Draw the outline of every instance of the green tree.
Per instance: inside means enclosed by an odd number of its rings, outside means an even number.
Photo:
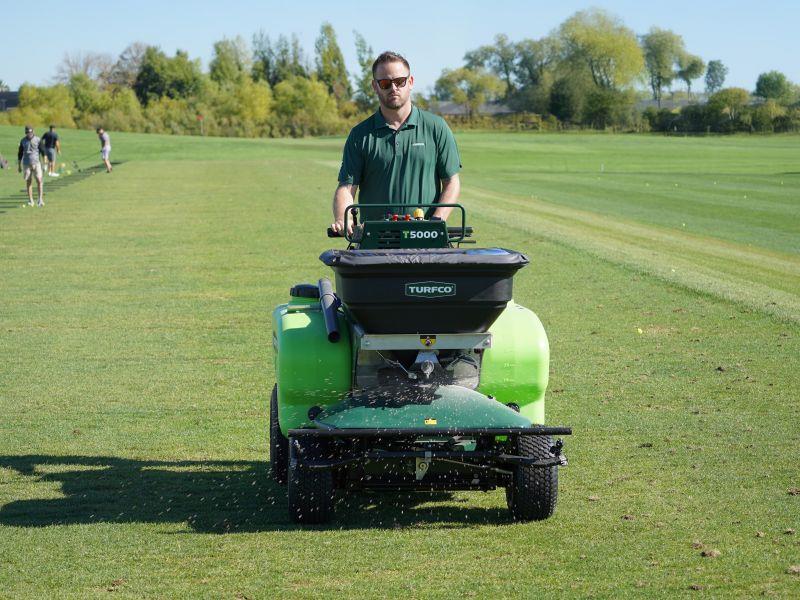
[[[89,76],[83,73],[77,73],[70,78],[68,86],[73,99],[75,108],[74,117],[76,122],[80,125],[84,123],[84,118],[87,117],[91,118],[110,109],[112,105],[112,98],[110,93],[101,91],[96,81],[92,80]]]
[[[482,68],[474,69],[460,68],[453,70],[444,70],[436,83],[436,93],[438,98],[442,100],[450,100],[465,107],[470,117],[478,113],[479,106],[496,98],[503,93],[505,86],[504,82],[493,73],[489,72]]]
[[[466,68],[475,71],[482,68],[487,68],[505,82],[504,97],[508,98],[515,90],[514,80],[517,58],[517,45],[511,42],[506,34],[497,34],[494,39],[494,44],[482,46],[465,54],[464,59]]]
[[[587,86],[584,85],[577,79],[568,75],[557,78],[551,88],[549,103],[549,112],[563,122],[568,123],[577,123],[581,121],[585,99],[587,95]]]
[[[732,122],[738,120],[743,110],[748,104],[750,99],[750,95],[748,91],[741,88],[732,87],[721,90],[716,93],[709,98],[708,103],[709,108],[725,119]]]
[[[10,125],[22,125],[28,123],[38,126],[45,126],[51,124],[64,127],[75,127],[73,116],[75,109],[74,102],[67,85],[59,84],[48,87],[41,87],[24,84],[19,88],[19,105],[15,110],[9,111]]]
[[[773,99],[767,99],[764,103],[757,107],[753,111],[753,126],[757,131],[768,132],[774,132],[776,121],[785,116],[788,112],[786,108]]]
[[[783,73],[775,70],[760,74],[757,80],[755,91],[755,95],[765,99],[770,99],[782,104],[788,104],[793,94],[793,87],[791,83]]]
[[[115,87],[111,92],[111,107],[100,116],[100,123],[95,123],[91,125],[95,126],[102,123],[105,128],[109,130],[120,131],[144,131],[145,123],[142,108],[135,94],[131,88],[123,87]]]
[[[249,77],[251,67],[250,52],[245,41],[239,36],[233,39],[224,39],[213,44],[213,55],[209,67],[209,77],[218,84],[223,86],[239,84],[245,77]]]
[[[644,58],[644,62],[653,96],[653,99],[657,101],[659,108],[661,107],[662,94],[664,87],[668,87],[676,76],[675,66],[685,52],[683,38],[670,30],[664,30],[653,26],[649,32],[641,37],[641,41]]]
[[[255,81],[266,81],[273,88],[281,81],[293,76],[308,77],[309,72],[302,48],[296,35],[292,34],[291,39],[281,34],[274,44],[264,32],[260,31],[253,36],[253,59],[252,76]]]
[[[310,79],[296,76],[280,82],[274,89],[274,110],[276,126],[275,130],[277,134],[297,136],[334,134],[343,132],[347,125],[339,118],[336,100],[329,94],[326,85],[314,78]]]
[[[677,76],[686,84],[689,97],[691,98],[691,82],[696,79],[702,76],[705,70],[706,66],[704,62],[699,56],[683,53],[678,60],[678,67]]]
[[[354,33],[356,50],[360,71],[356,75],[357,84],[355,94],[355,100],[359,109],[365,111],[373,111],[377,109],[378,102],[372,86],[373,75],[372,74],[372,67],[375,57],[372,47],[368,45],[366,41],[362,35],[355,30]]]
[[[643,54],[633,31],[623,25],[619,18],[599,9],[577,12],[560,26],[559,35],[563,43],[566,59],[576,65],[581,65],[588,70],[596,86],[605,89],[622,89],[630,85],[641,74],[644,64]]]
[[[517,80],[522,87],[539,85],[547,70],[557,63],[561,52],[559,39],[553,36],[549,36],[539,40],[525,39],[516,44],[516,55],[517,59],[514,67]]]
[[[198,113],[203,115],[204,130],[213,135],[236,136],[257,136],[268,135],[271,131],[270,119],[272,115],[273,95],[266,81],[255,82],[248,76],[227,84],[207,96],[207,101],[195,107]]]
[[[349,101],[353,95],[343,55],[337,41],[335,30],[330,23],[324,22],[321,27],[319,36],[315,42],[316,60],[316,74],[319,80],[326,85],[329,92],[340,102]]]
[[[134,85],[134,90],[143,105],[147,105],[151,100],[165,96],[171,98],[186,98],[200,92],[203,84],[203,77],[198,60],[190,60],[187,53],[179,50],[173,58],[169,58],[159,49],[155,47],[148,47],[143,55],[141,66]]]
[[[725,80],[728,73],[728,68],[719,60],[710,60],[707,66],[705,78],[706,87],[706,91],[709,96],[714,94],[722,89]]]

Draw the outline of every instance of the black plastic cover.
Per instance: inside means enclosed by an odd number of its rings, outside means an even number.
[[[300,283],[302,284],[297,284],[290,289],[290,297],[313,298],[319,298],[320,294],[318,286],[314,284],[306,283]]]
[[[367,333],[418,333],[423,334],[485,332],[502,312],[512,297],[513,274],[529,262],[525,254],[498,248],[447,249],[328,250],[319,258],[335,271],[337,295]]]
[[[333,267],[352,267],[406,265],[444,265],[467,268],[485,266],[508,268],[513,271],[523,267],[529,263],[527,257],[519,252],[498,248],[444,248],[440,249],[398,249],[388,250],[384,249],[368,250],[328,250],[319,257],[324,264]]]

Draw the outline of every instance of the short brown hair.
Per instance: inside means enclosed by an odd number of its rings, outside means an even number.
[[[376,58],[372,66],[372,72],[374,78],[376,70],[379,65],[391,62],[400,62],[410,71],[410,66],[405,57],[398,53],[390,51],[384,51]]]

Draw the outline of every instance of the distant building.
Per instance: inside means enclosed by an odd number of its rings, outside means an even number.
[[[673,110],[682,108],[691,104],[705,104],[707,100],[706,94],[700,93],[693,94],[693,98],[689,98],[685,93],[675,94],[666,93],[661,100],[661,109]],[[659,108],[657,101],[650,98],[638,101],[636,104],[636,110],[641,111],[651,107],[657,109]]]
[[[444,116],[467,116],[468,112],[466,107],[462,104],[458,104],[450,101],[438,101],[430,100],[429,110],[434,113]],[[495,116],[515,113],[516,111],[501,103],[486,103],[479,106],[476,114],[488,116]]]
[[[10,91],[8,92],[0,92],[0,112],[6,111],[10,109],[18,106],[19,102],[19,91]]]

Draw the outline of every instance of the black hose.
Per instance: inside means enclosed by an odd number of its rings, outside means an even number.
[[[318,283],[319,289],[321,311],[322,311],[329,342],[334,343],[340,341],[340,333],[338,327],[337,310],[340,303],[334,292],[330,280],[326,278],[321,278]]]

